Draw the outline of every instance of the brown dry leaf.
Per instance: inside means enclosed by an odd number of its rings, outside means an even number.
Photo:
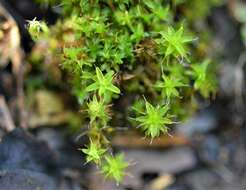
[[[3,18],[0,23],[0,29],[1,33],[0,38],[0,55],[1,57],[0,62],[0,66],[3,66],[7,64],[9,60],[13,62],[17,62],[19,58],[20,46],[20,35],[18,27],[15,21],[12,17],[0,4],[0,17]]]
[[[163,150],[158,151],[155,149],[117,149],[120,151],[124,151],[125,159],[130,164],[126,171],[126,175],[122,183],[117,187],[115,181],[106,180],[104,176],[100,172],[96,166],[91,167],[88,173],[88,182],[90,186],[89,190],[113,190],[117,189],[122,190],[126,187],[133,189],[144,190],[158,190],[162,188],[165,188],[170,185],[174,182],[174,178],[172,174],[180,173],[180,172],[189,170],[195,167],[197,162],[194,154],[192,148],[182,147],[177,147],[165,151]],[[155,173],[160,176],[148,183],[143,183],[143,174],[147,173]]]
[[[151,182],[151,184],[146,188],[144,189],[147,190],[163,190],[167,188],[169,186],[174,183],[175,180],[173,176],[169,174],[165,174],[163,175],[162,175],[159,177],[153,180],[153,182]]]
[[[122,80],[124,80],[124,81],[133,79],[135,76],[136,75],[131,74],[127,74],[127,73],[123,75],[122,76]]]
[[[21,127],[26,127],[26,116],[24,106],[24,100],[23,79],[23,67],[22,63],[23,59],[23,52],[20,46],[20,34],[18,26],[15,20],[14,19],[8,12],[0,3],[0,38],[0,58],[1,56],[0,63],[0,67],[2,66],[6,66],[6,64],[11,60],[13,73],[16,81],[16,83],[17,105],[16,105],[18,112],[18,120]]]
[[[131,148],[148,148],[146,147],[153,148],[163,148],[171,146],[175,146],[186,145],[190,144],[190,141],[186,137],[179,135],[176,134],[172,136],[165,135],[155,139],[151,140],[152,139],[143,138],[139,135],[134,133],[129,133],[127,134],[120,134],[115,136],[112,140],[112,145],[115,146]]]

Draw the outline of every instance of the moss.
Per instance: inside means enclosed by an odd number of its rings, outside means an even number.
[[[29,22],[29,32],[37,42],[45,41],[49,43],[47,54],[60,59],[60,64],[66,77],[70,79],[71,93],[78,98],[82,110],[87,110],[83,119],[84,126],[89,126],[87,133],[90,141],[102,150],[107,149],[107,153],[100,154],[102,162],[97,161],[97,163],[107,163],[109,159],[114,162],[107,154],[110,154],[109,143],[108,139],[115,128],[125,123],[136,126],[140,125],[147,136],[156,137],[162,133],[167,134],[167,127],[189,115],[196,108],[194,98],[198,95],[208,98],[216,93],[215,73],[205,49],[201,55],[199,44],[193,30],[192,21],[205,17],[214,3],[212,0],[209,5],[205,3],[198,7],[202,10],[202,14],[191,18],[190,13],[199,3],[194,0],[195,5],[187,1],[180,1],[150,0],[140,1],[118,0],[62,0],[62,19],[55,25],[48,28],[42,20],[38,25],[36,20]],[[121,174],[114,178],[119,182],[123,178]],[[103,167],[107,177],[109,171],[114,171]],[[116,162],[124,162],[122,158]],[[84,151],[85,155],[90,151]],[[147,99],[143,101],[143,96]]]

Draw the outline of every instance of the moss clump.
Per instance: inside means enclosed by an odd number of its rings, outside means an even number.
[[[191,21],[189,14],[191,4],[184,1],[147,0],[142,1],[118,0],[62,0],[61,5],[63,18],[57,21],[56,25],[50,27],[44,26],[44,22],[33,25],[33,20],[29,24],[30,33],[36,41],[46,41],[48,45],[47,53],[59,59],[60,66],[66,75],[70,79],[71,93],[77,97],[85,116],[83,122],[88,128],[88,135],[92,144],[82,151],[89,156],[87,161],[93,161],[98,164],[106,175],[114,178],[119,182],[123,177],[122,170],[127,166],[123,161],[123,156],[114,158],[108,155],[110,151],[105,151],[110,145],[108,139],[111,130],[119,126],[141,126],[146,135],[154,138],[162,134],[167,134],[170,125],[188,116],[194,107],[194,99],[198,94],[206,98],[215,93],[216,87],[214,73],[210,66],[212,62],[207,58],[206,51],[200,56],[198,39],[190,29]],[[188,20],[184,21],[186,15]],[[52,4],[57,3],[52,0]]]

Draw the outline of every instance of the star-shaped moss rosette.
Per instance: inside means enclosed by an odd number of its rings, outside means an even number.
[[[101,160],[103,156],[106,151],[106,149],[102,148],[101,148],[96,144],[91,141],[89,145],[86,148],[80,149],[85,155],[86,153],[86,163],[93,162],[97,164],[100,164],[101,162]]]
[[[125,174],[125,169],[130,165],[125,161],[124,160],[124,156],[122,153],[114,156],[110,155],[105,157],[105,161],[102,165],[102,167],[101,169],[104,175],[108,178],[113,179],[118,183],[120,183],[123,179],[126,173]]]
[[[155,85],[157,89],[160,89],[161,91],[162,96],[165,98],[165,97],[169,100],[174,97],[179,97],[180,95],[179,91],[178,91],[181,87],[188,86],[184,84],[178,79],[173,77],[173,78],[166,76],[163,75],[162,78],[164,80],[160,81],[157,81],[156,85]]]
[[[162,54],[166,57],[168,57],[172,56],[176,58],[186,58],[184,59],[188,60],[188,54],[189,52],[187,47],[188,43],[190,43],[195,39],[191,37],[184,35],[184,28],[182,25],[177,31],[173,28],[172,27],[168,27],[167,30],[163,31],[160,32],[161,36],[161,38],[157,40],[157,42],[159,45],[160,50],[160,54]]]
[[[168,133],[168,129],[167,125],[169,125],[173,123],[171,119],[171,117],[168,113],[169,109],[168,105],[162,106],[158,105],[155,107],[152,105],[147,101],[145,103],[145,112],[141,113],[142,115],[136,118],[136,121],[139,122],[139,126],[144,130],[146,136],[148,136],[152,138],[158,137],[161,133],[166,134]]]
[[[96,75],[97,76],[93,77],[94,83],[93,83],[86,88],[85,90],[88,92],[94,91],[98,91],[99,96],[103,97],[105,100],[106,101],[110,100],[112,93],[118,94],[120,93],[120,89],[113,84],[113,77],[114,73],[113,71],[109,71],[109,72],[105,74],[107,75],[103,75],[102,71],[97,67],[96,70]]]
[[[93,99],[87,104],[88,108],[87,111],[89,115],[90,119],[90,123],[93,123],[96,119],[100,119],[102,122],[103,126],[105,126],[110,118],[107,107],[104,102],[103,100],[97,100],[99,99],[95,97],[97,96],[93,96]]]

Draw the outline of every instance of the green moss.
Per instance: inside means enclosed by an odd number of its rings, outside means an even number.
[[[49,45],[49,53],[60,60],[60,65],[70,82],[71,94],[76,96],[86,116],[82,120],[85,126],[89,125],[87,134],[92,144],[86,149],[81,149],[88,157],[87,161],[95,161],[100,164],[99,159],[103,161],[102,169],[105,174],[119,182],[123,179],[124,171],[128,164],[123,164],[123,156],[114,158],[110,156],[108,136],[117,127],[121,124],[122,117],[125,123],[129,123],[126,113],[130,113],[130,118],[135,117],[130,123],[136,127],[140,125],[146,136],[153,138],[163,133],[167,135],[170,125],[186,117],[195,109],[195,97],[198,93],[207,99],[216,92],[215,71],[209,68],[209,62],[205,49],[200,56],[199,43],[192,34],[197,32],[191,30],[192,22],[197,18],[189,16],[190,11],[193,11],[200,1],[192,0],[196,5],[184,0],[175,1],[155,0],[138,1],[120,0],[62,0],[61,4],[62,10],[62,19],[55,25],[47,28],[44,22],[30,21],[29,26],[30,33],[35,41],[46,41]],[[203,10],[198,19],[203,18],[209,11],[213,4],[211,0],[210,4],[203,4],[199,8]],[[144,95],[149,102],[138,98]],[[113,103],[118,105],[110,107]],[[132,97],[126,100],[124,97]],[[107,149],[107,154],[103,151]],[[131,111],[133,107],[135,112]]]

